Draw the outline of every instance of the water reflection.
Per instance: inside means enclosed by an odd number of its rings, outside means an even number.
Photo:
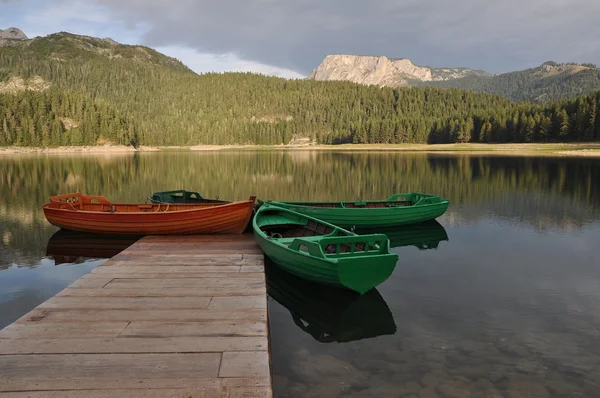
[[[138,236],[116,235],[103,235],[70,231],[64,230],[59,230],[49,239],[46,251],[46,255],[52,257],[57,265],[64,263],[74,263],[83,258],[90,258],[107,259],[115,256],[130,246],[142,237]]]
[[[76,263],[64,264],[57,268],[53,260],[46,258],[42,258],[24,267],[17,263],[7,264],[0,272],[0,329],[10,324],[46,300],[52,297],[72,283],[106,261],[102,259],[78,259]]]
[[[388,236],[391,248],[407,246],[414,246],[421,250],[437,249],[440,242],[449,240],[446,230],[436,219],[431,221],[422,223],[389,228],[383,228],[361,231],[361,233],[382,233]]]
[[[517,224],[534,225],[538,230],[577,229],[600,217],[600,163],[598,159],[539,158],[428,154],[303,152],[245,152],[198,153],[194,152],[71,156],[23,155],[0,157],[0,210],[1,268],[9,262],[34,265],[45,252],[40,248],[56,230],[44,218],[41,207],[52,195],[74,191],[103,196],[114,202],[140,202],[156,191],[183,189],[198,191],[207,197],[221,197],[230,200],[245,199],[251,195],[282,200],[308,200],[331,201],[360,197],[366,200],[387,198],[391,193],[417,191],[434,193],[452,200],[446,223],[468,222],[492,216]]]
[[[346,342],[392,334],[396,333],[396,327],[392,314],[385,301],[375,288],[363,295],[348,290],[315,283],[299,278],[286,272],[271,260],[266,258],[266,275],[268,294],[283,306],[288,309],[296,326],[313,337],[317,341],[322,343],[339,342]]]
[[[395,192],[428,191],[452,200],[450,208],[437,224],[386,231],[400,259],[392,276],[377,288],[391,314],[397,331],[372,338],[358,338],[378,333],[347,314],[362,313],[351,301],[344,311],[333,312],[334,297],[317,303],[330,317],[317,317],[303,307],[295,310],[304,321],[296,325],[288,309],[275,300],[268,301],[275,396],[304,397],[354,396],[399,397],[600,397],[600,297],[600,159],[382,153],[281,152],[195,153],[191,152],[106,156],[0,156],[0,261],[0,283],[0,328],[93,268],[103,260],[56,267],[53,260],[45,258],[48,241],[57,230],[46,222],[40,209],[50,195],[75,191],[103,195],[114,201],[142,201],[153,192],[180,188],[197,191],[208,197],[218,197],[234,200],[256,194],[259,198],[332,201],[358,198],[381,199]],[[314,301],[313,290],[302,289],[288,306]],[[322,344],[314,336],[346,343]],[[419,229],[424,235],[414,239]]]

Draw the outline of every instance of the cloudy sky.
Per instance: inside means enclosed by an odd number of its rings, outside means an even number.
[[[600,0],[262,0],[0,0],[0,29],[14,26],[20,28],[30,37],[63,31],[100,37],[110,37],[122,43],[147,45],[181,60],[197,72],[243,70],[287,77],[304,77],[328,54],[335,53],[369,55],[385,55],[396,58],[408,58],[421,65],[454,67],[463,66],[499,73],[536,66],[547,60],[600,63]]]

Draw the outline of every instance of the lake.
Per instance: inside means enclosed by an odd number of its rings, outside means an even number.
[[[386,198],[393,193],[415,191],[438,194],[451,200],[450,210],[436,222],[387,232],[400,259],[392,276],[376,289],[362,297],[306,283],[268,266],[270,330],[275,397],[314,397],[353,396],[430,398],[443,397],[600,397],[600,158],[519,157],[383,152],[264,152],[242,151],[238,152],[171,152],[99,155],[12,155],[0,157],[0,328],[6,326],[106,260],[66,255],[57,248],[56,228],[47,223],[40,207],[51,195],[78,191],[88,194],[103,195],[112,201],[142,202],[154,191],[184,188],[201,192],[206,198],[245,199],[252,195],[283,200],[345,200]]]

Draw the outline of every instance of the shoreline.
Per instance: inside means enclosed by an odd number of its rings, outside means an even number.
[[[178,151],[201,152],[230,151],[302,151],[377,152],[437,153],[454,154],[495,155],[553,156],[600,157],[600,143],[521,143],[491,144],[470,143],[466,144],[351,144],[329,145],[272,145],[268,146],[258,145],[207,145],[185,146],[141,146],[136,149],[130,146],[117,145],[62,147],[41,148],[37,147],[0,147],[0,155],[27,154],[120,154],[146,152],[161,152]]]

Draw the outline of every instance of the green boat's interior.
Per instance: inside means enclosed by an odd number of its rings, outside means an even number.
[[[312,255],[334,257],[350,254],[355,255],[366,255],[375,252],[382,254],[388,252],[389,246],[387,236],[379,234],[366,235],[362,236],[351,233],[334,226],[316,221],[291,212],[273,209],[268,211],[263,211],[258,219],[257,224],[269,239],[273,239],[293,250],[306,252]]]
[[[358,201],[356,202],[343,202],[335,203],[327,202],[323,203],[307,202],[292,202],[289,204],[297,205],[314,207],[333,208],[377,208],[398,207],[403,206],[401,207],[412,206],[414,203],[407,201],[398,201],[394,202],[378,201]]]

